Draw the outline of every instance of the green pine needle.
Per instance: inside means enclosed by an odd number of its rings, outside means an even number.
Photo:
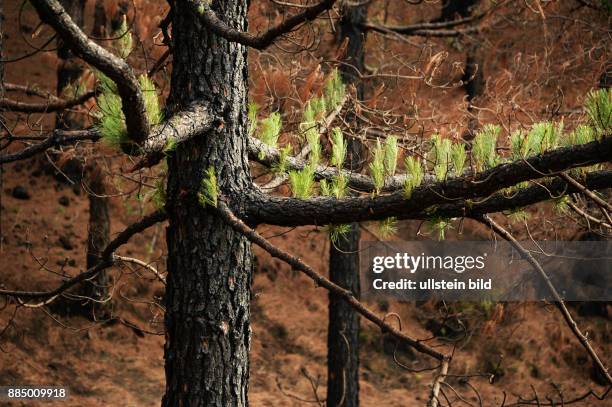
[[[397,218],[393,217],[390,217],[378,222],[378,234],[381,239],[387,239],[391,237],[396,234],[398,229],[397,224]]]
[[[465,169],[465,165],[467,157],[467,154],[465,149],[465,145],[462,143],[457,143],[452,145],[451,152],[451,160],[453,167],[454,172],[457,176],[461,176]]]
[[[332,147],[332,153],[331,162],[339,171],[343,167],[347,152],[347,144],[343,136],[342,130],[335,126],[332,130],[332,135],[331,139]]]
[[[486,125],[482,130],[477,133],[473,141],[472,152],[472,157],[474,165],[477,171],[481,171],[495,166],[499,160],[496,150],[497,139],[501,131],[501,127],[494,125]]]
[[[131,33],[127,24],[127,19],[124,14],[121,24],[119,28],[113,35],[113,37],[118,38],[114,42],[114,46],[117,52],[122,59],[125,59],[129,56],[133,49],[133,38]]]
[[[211,166],[205,171],[205,175],[201,183],[201,188],[198,194],[199,201],[202,206],[210,205],[216,208],[219,191],[216,177],[214,168]]]
[[[379,140],[377,140],[375,148],[373,154],[373,159],[369,165],[370,173],[374,183],[376,195],[380,192],[384,186],[385,176],[385,152]]]
[[[314,176],[314,170],[312,166],[308,165],[303,170],[299,171],[289,171],[289,181],[293,196],[300,199],[309,199],[312,195],[315,181]]]
[[[399,152],[398,150],[397,139],[395,136],[390,136],[385,140],[384,153],[384,160],[385,174],[389,176],[395,175],[397,164],[397,160]]]
[[[452,220],[448,218],[435,217],[426,222],[425,226],[431,230],[432,232],[436,234],[439,241],[445,240],[446,231],[452,228]]]
[[[585,109],[589,118],[590,123],[601,136],[609,136],[612,131],[612,90],[608,88],[592,91],[587,95],[585,102]]]
[[[346,239],[346,236],[350,230],[351,226],[350,224],[345,224],[335,225],[331,224],[327,226],[327,231],[333,244],[337,244],[340,238]]]
[[[325,97],[325,104],[329,112],[330,112],[337,108],[342,101],[345,95],[345,86],[342,81],[339,74],[337,69],[334,69],[325,83],[324,89]]]
[[[258,104],[254,102],[249,102],[248,107],[248,118],[249,122],[248,131],[249,136],[253,135],[257,129],[257,120],[259,108]]]
[[[424,172],[423,167],[419,158],[409,156],[405,158],[406,178],[404,185],[404,195],[406,199],[410,199],[412,195],[413,190],[419,186],[420,186],[424,177]]]

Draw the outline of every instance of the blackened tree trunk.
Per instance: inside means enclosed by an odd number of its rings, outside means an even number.
[[[84,181],[87,186],[85,191],[88,195],[90,207],[87,242],[86,263],[88,269],[98,264],[100,254],[110,240],[110,228],[109,205],[101,168],[93,160],[86,168],[82,161],[77,158],[71,159],[72,175],[75,182],[81,181],[85,175]],[[69,315],[81,315],[94,320],[108,316],[109,277],[106,271],[101,271],[95,278],[85,281],[74,290],[75,298],[65,298],[54,305],[53,309],[58,312]],[[57,53],[59,61],[57,72],[57,96],[70,98],[77,95],[69,89],[76,90],[83,71],[78,59],[64,42],[59,37]],[[84,15],[85,0],[61,0],[62,4],[76,24],[83,27]],[[65,129],[81,128],[83,124],[75,114],[64,111],[56,114],[56,128]]]
[[[105,9],[104,4],[104,0],[96,0],[94,8],[94,18],[92,34],[96,37],[100,38],[106,34],[107,18]]]
[[[89,217],[87,247],[87,269],[94,267],[100,262],[102,253],[110,241],[110,229],[109,200],[103,175],[99,165],[93,163],[88,170],[88,183],[87,181],[89,204]],[[79,288],[79,294],[89,299],[90,307],[85,306],[84,310],[88,316],[96,319],[107,317],[109,288],[110,281],[107,273],[101,272],[93,279],[85,281]]]
[[[359,315],[341,298],[329,292],[328,366],[327,406],[359,406]],[[358,74],[364,72],[364,57],[365,35],[361,24],[366,21],[367,5],[353,6],[345,4],[342,9],[339,42],[349,40],[343,63],[340,70],[345,83],[356,83],[357,97],[363,99],[364,88]],[[351,290],[359,299],[360,285],[358,247],[359,249],[360,229],[358,223],[352,223],[348,232],[339,238],[335,244],[331,244],[329,266],[331,280],[342,287]],[[349,138],[348,145],[347,169],[357,170],[362,166],[364,150],[362,143],[358,139]]]
[[[57,85],[56,90],[59,97],[67,95],[72,95],[69,88],[76,89],[76,85],[83,72],[82,67],[73,53],[60,37],[58,37],[57,44],[57,54],[59,61],[57,72]],[[85,0],[61,0],[62,5],[69,14],[74,22],[80,27],[83,27]],[[74,128],[80,124],[76,121],[72,112],[59,112],[56,116],[56,128],[67,129]]]
[[[168,274],[166,292],[166,335],[165,356],[166,390],[162,406],[248,406],[249,351],[250,343],[250,290],[252,275],[252,251],[249,241],[231,228],[210,209],[203,208],[195,198],[206,169],[214,168],[222,195],[226,196],[234,212],[242,213],[241,199],[251,183],[247,152],[247,51],[244,46],[224,40],[198,21],[184,1],[174,0],[173,4],[173,50],[174,64],[168,107],[181,108],[194,101],[208,103],[211,113],[225,122],[214,130],[178,146],[168,163],[167,210],[169,217],[167,235],[168,257]],[[247,30],[247,0],[214,0],[206,4],[230,26],[242,30]]]

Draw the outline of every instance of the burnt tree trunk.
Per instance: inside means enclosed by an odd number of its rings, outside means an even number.
[[[330,292],[329,298],[327,406],[359,406],[359,315],[341,298]],[[367,14],[367,5],[353,6],[343,5],[340,27],[339,43],[349,40],[344,61],[347,65],[342,65],[340,71],[345,83],[356,83],[357,97],[363,99],[364,87],[355,69],[362,73],[364,69],[365,32],[361,29]],[[359,223],[352,223],[348,232],[330,245],[329,271],[331,280],[344,288],[351,290],[358,299],[360,290],[359,261],[358,253],[360,234]],[[346,165],[349,170],[358,170],[363,164],[364,147],[358,139],[349,138]]]
[[[83,67],[70,49],[58,35],[57,44],[57,54],[59,62],[57,70],[57,83],[56,92],[59,97],[66,96],[70,97],[75,95],[69,89],[77,89],[77,83],[83,72]],[[74,22],[80,27],[83,27],[85,0],[61,0],[61,4],[71,17]],[[59,112],[56,116],[56,128],[65,129],[74,128],[79,125],[71,112]]]
[[[105,9],[104,4],[104,0],[96,0],[94,8],[94,16],[92,35],[99,38],[106,34],[107,18]]]
[[[97,265],[101,258],[100,256],[110,241],[110,230],[109,199],[106,195],[107,193],[103,175],[99,166],[94,163],[88,171],[88,180],[89,216],[87,247],[87,270]],[[110,281],[107,273],[101,272],[94,279],[85,281],[79,288],[79,295],[89,298],[90,306],[84,306],[87,316],[97,319],[107,316],[108,306],[107,300],[109,293],[109,287]]]
[[[221,195],[227,197],[231,208],[240,215],[242,197],[251,184],[247,151],[247,50],[243,45],[229,42],[215,34],[190,11],[187,2],[174,0],[173,5],[173,48],[174,66],[168,105],[170,109],[184,107],[192,101],[207,103],[212,115],[222,118],[224,123],[215,129],[180,145],[168,160],[167,210],[169,217],[167,236],[168,251],[165,324],[166,328],[165,360],[166,388],[162,406],[248,406],[249,351],[250,343],[250,291],[252,276],[252,254],[250,242],[230,227],[211,210],[201,207],[196,196],[205,172],[210,166],[215,169]],[[247,0],[213,0],[208,4],[227,25],[240,30],[247,30]]]

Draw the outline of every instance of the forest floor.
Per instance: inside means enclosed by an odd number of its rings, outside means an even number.
[[[164,393],[163,335],[156,335],[164,323],[161,313],[146,301],[162,292],[163,286],[148,275],[126,272],[113,274],[117,284],[113,313],[119,318],[105,323],[93,323],[81,317],[65,317],[44,308],[20,308],[13,314],[14,306],[0,303],[0,384],[68,385],[71,393],[69,400],[43,405],[82,406],[157,406]],[[469,384],[449,377],[448,382],[474,406],[480,396],[485,406],[501,405],[505,392],[511,402],[519,395],[530,399],[536,390],[541,401],[562,393],[566,401],[592,389],[600,395],[605,389],[596,382],[590,360],[553,306],[542,304],[516,303],[492,306],[485,304],[456,304],[454,309],[470,322],[471,336],[457,347],[450,372],[456,375],[497,371],[494,381],[487,376],[470,378]],[[252,406],[307,406],[325,398],[326,372],[327,292],[288,266],[255,248],[257,258],[253,284],[251,368],[249,398]],[[48,270],[74,275],[85,268],[88,204],[87,194],[54,175],[45,156],[2,167],[0,191],[0,288],[46,290],[56,286],[63,278]],[[393,361],[393,343],[363,319],[361,337],[360,399],[362,406],[422,406],[426,403],[433,372],[410,373]],[[324,228],[299,228],[286,233],[286,229],[264,226],[258,231],[276,244],[327,275],[329,242]],[[417,338],[430,338],[433,333],[426,328],[440,316],[433,304],[369,303],[380,314],[395,313],[401,317],[402,329]],[[151,261],[163,271],[164,227],[160,225],[136,236],[121,249],[121,254]],[[37,83],[54,83],[56,60],[47,54],[36,65],[23,60],[7,70],[7,81],[17,83],[33,77]],[[579,324],[608,362],[612,349],[612,333],[610,317],[578,317]],[[118,196],[110,199],[113,236],[142,215]],[[427,367],[433,362],[407,349],[398,349],[398,360],[413,368]],[[408,222],[400,224],[399,239],[413,239],[419,224]],[[487,231],[467,222],[462,235],[488,239]],[[18,35],[9,29],[8,54],[17,55],[24,50],[10,37]],[[605,405],[591,397],[577,405]],[[16,14],[8,14],[6,20],[16,19]],[[28,197],[15,191],[26,190]],[[371,238],[365,231],[362,239]]]

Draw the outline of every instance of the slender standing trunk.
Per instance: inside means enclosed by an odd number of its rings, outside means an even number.
[[[100,260],[100,256],[105,247],[110,243],[110,231],[109,198],[105,195],[107,194],[106,187],[100,166],[96,164],[92,164],[88,170],[88,181],[89,217],[87,247],[87,269],[94,267]],[[106,316],[108,309],[106,299],[108,298],[110,281],[107,273],[101,272],[94,279],[86,281],[79,287],[79,294],[91,299],[90,301],[91,305],[84,310],[89,317],[93,316],[95,320]]]
[[[107,18],[106,13],[104,6],[104,0],[96,0],[94,8],[94,19],[92,32],[93,36],[99,38],[105,35],[106,33]]]
[[[359,315],[341,298],[329,292],[328,366],[327,406],[359,406]],[[344,60],[340,70],[345,83],[353,83],[357,81],[357,98],[363,99],[364,88],[355,71],[364,72],[364,56],[365,34],[360,26],[366,19],[367,5],[357,6],[343,5],[339,41],[349,40]],[[360,290],[359,261],[358,253],[360,234],[359,223],[352,223],[346,235],[340,237],[335,244],[331,244],[329,266],[331,280],[344,288],[351,290],[358,299]],[[362,164],[364,149],[359,139],[349,138],[348,145],[347,169],[358,170]]]
[[[69,93],[70,88],[77,89],[76,85],[84,70],[68,46],[64,44],[64,42],[58,35],[57,46],[57,54],[59,61],[57,72],[57,85],[56,90],[59,97],[65,96],[68,92],[68,99],[75,92]],[[74,22],[80,27],[83,27],[85,0],[61,0],[61,4],[71,17]],[[79,123],[75,120],[74,115],[70,112],[59,112],[56,116],[56,128],[65,129],[75,128]]]
[[[247,51],[244,46],[224,40],[198,21],[184,1],[174,0],[173,4],[173,48],[174,66],[168,107],[181,108],[194,101],[207,103],[212,115],[223,118],[224,124],[181,145],[168,160],[167,211],[170,219],[167,231],[168,269],[165,322],[166,328],[165,360],[166,388],[162,406],[248,406],[249,351],[250,343],[250,291],[252,276],[252,253],[250,243],[210,210],[201,206],[196,198],[205,170],[214,167],[221,195],[226,196],[233,211],[241,212],[241,197],[251,184],[247,152]],[[247,0],[214,0],[207,3],[227,25],[240,30],[247,30]]]
[[[105,196],[106,188],[100,167],[93,161],[85,168],[81,159],[73,158],[73,164],[78,170],[74,172],[75,181],[80,181],[84,176],[87,187],[86,191],[89,201],[89,218],[87,242],[86,261],[87,268],[94,267],[99,260],[100,253],[110,240],[110,223],[108,198]],[[60,301],[54,306],[55,310],[63,314],[72,315],[81,315],[94,320],[102,317],[106,317],[109,280],[108,274],[103,270],[95,278],[86,281],[79,285],[74,292],[77,296],[75,300],[67,298]],[[75,93],[70,91],[78,88],[78,82],[83,72],[82,67],[70,49],[59,37],[57,53],[59,61],[57,72],[57,96],[76,97]],[[61,0],[62,4],[76,24],[82,27],[84,22],[84,14],[85,0]],[[56,114],[56,128],[63,129],[80,128],[83,124],[76,115],[70,112],[64,111]]]

